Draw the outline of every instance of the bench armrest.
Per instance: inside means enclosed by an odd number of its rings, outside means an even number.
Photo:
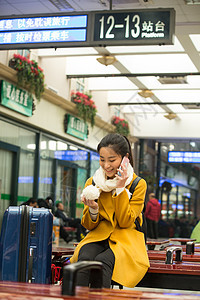
[[[65,266],[63,269],[63,277],[62,294],[65,295],[70,295],[74,296],[75,295],[75,291],[77,274],[79,271],[87,269],[92,269],[99,273],[99,275],[98,275],[101,279],[101,286],[97,287],[100,288],[102,288],[102,264],[101,262],[91,261],[83,261],[75,263]]]

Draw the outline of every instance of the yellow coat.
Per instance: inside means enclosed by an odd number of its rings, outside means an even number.
[[[70,260],[72,264],[77,261],[79,252],[81,247],[86,244],[107,239],[109,240],[109,244],[115,256],[115,264],[113,272],[112,280],[127,287],[134,287],[143,277],[147,271],[149,266],[149,262],[144,239],[144,234],[136,230],[134,222],[137,216],[143,217],[140,215],[144,205],[144,201],[146,190],[146,183],[144,179],[141,179],[136,187],[131,199],[130,201],[128,195],[125,190],[116,196],[116,194],[112,195],[112,192],[104,192],[102,191],[98,200],[99,208],[99,213],[96,221],[92,221],[89,211],[89,207],[85,206],[82,219],[82,225],[90,231],[85,238],[78,244],[73,255]],[[133,181],[137,177],[134,173],[132,182],[125,188],[129,189]],[[92,178],[89,178],[86,183],[87,186],[92,184]]]

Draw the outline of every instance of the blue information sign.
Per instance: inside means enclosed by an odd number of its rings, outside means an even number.
[[[84,29],[74,29],[70,30],[51,30],[29,31],[7,32],[0,33],[0,44],[9,44],[40,43],[52,43],[52,42],[56,43],[60,42],[85,41],[86,39],[86,30]]]
[[[200,152],[196,151],[169,151],[168,154],[168,162],[173,163],[200,163]]]
[[[37,17],[20,18],[6,19],[1,19],[0,22],[0,31],[14,31],[29,30],[33,30],[37,29],[38,30],[48,29],[81,28],[86,28],[87,26],[87,15],[82,15],[78,16],[59,16]]]
[[[53,46],[56,47],[59,45],[63,45],[63,43],[78,43],[87,41],[87,37],[88,15],[84,14],[85,15],[69,15],[37,17],[14,18],[4,19],[0,19],[0,46],[4,48],[17,48],[20,44],[20,47],[24,48],[37,47],[49,47]],[[28,44],[32,44],[31,46]]]
[[[61,160],[72,161],[80,161],[84,160],[84,161],[88,159],[88,152],[83,150],[77,150],[75,151],[68,150],[64,151],[55,151],[54,154],[54,158]]]

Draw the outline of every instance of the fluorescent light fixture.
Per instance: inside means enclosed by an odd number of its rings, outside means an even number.
[[[28,144],[27,147],[28,149],[35,150],[36,149],[36,145],[34,144]]]
[[[188,5],[196,5],[200,4],[200,0],[185,0],[185,3]]]
[[[196,143],[194,142],[190,142],[190,146],[195,147],[196,145]]]
[[[172,77],[166,76],[162,76],[164,77],[159,77],[158,81],[162,84],[185,84],[189,83],[187,81],[187,77],[185,76],[176,76],[178,77],[172,76],[174,77],[170,76]]]
[[[47,149],[47,142],[45,141],[41,141],[40,145],[40,149],[43,150]]]
[[[57,144],[57,150],[67,150],[68,147],[67,144],[66,144],[62,142],[58,141]]]
[[[70,150],[74,150],[74,151],[78,150],[78,148],[72,145],[70,145],[69,148]]]
[[[53,5],[61,11],[74,11],[73,7],[70,5],[68,1],[64,0],[49,0]]]
[[[48,149],[54,151],[56,150],[56,144],[57,142],[52,140],[51,142],[51,139],[48,143]]]
[[[169,145],[169,150],[172,151],[174,150],[175,146],[172,144]]]

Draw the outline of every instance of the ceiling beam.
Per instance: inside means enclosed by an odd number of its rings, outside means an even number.
[[[194,76],[199,76],[200,74],[200,72],[186,72],[182,73],[125,73],[107,74],[109,73],[103,74],[72,74],[66,75],[68,79],[75,78],[95,78],[100,77],[98,78],[105,77],[131,77],[148,77],[146,76],[153,77],[175,77]],[[146,87],[145,87],[146,89],[148,88]]]
[[[200,57],[199,53],[194,45],[192,41],[188,35],[177,35],[177,37],[179,40],[181,44],[185,50],[185,51],[195,66],[198,71],[200,72]]]
[[[107,104],[110,106],[125,105],[195,105],[199,106],[200,109],[200,102],[111,102]]]

